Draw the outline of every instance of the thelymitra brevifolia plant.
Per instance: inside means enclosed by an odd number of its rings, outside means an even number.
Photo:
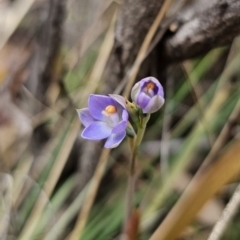
[[[101,140],[106,139],[104,146],[106,148],[116,148],[123,140],[128,135],[131,151],[131,155],[129,173],[128,187],[126,201],[126,214],[124,224],[124,232],[126,233],[128,222],[133,209],[133,199],[136,177],[135,178],[137,153],[145,132],[146,126],[151,114],[159,110],[164,105],[164,94],[163,87],[155,77],[146,77],[135,84],[131,91],[131,101],[130,101],[122,96],[114,94],[109,94],[108,96],[100,95],[90,94],[88,101],[88,106],[89,107],[77,110],[80,120],[85,127],[82,132],[82,137],[89,140]]]

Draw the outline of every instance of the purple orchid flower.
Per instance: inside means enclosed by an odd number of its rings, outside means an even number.
[[[88,108],[78,109],[77,111],[80,119],[85,128],[82,133],[82,137],[86,139],[93,140],[98,140],[107,139],[104,146],[106,148],[114,148],[119,145],[126,135],[126,130],[128,123],[128,112],[126,111],[125,100],[122,96],[116,95],[111,95],[107,96],[91,94],[88,101]]]
[[[161,108],[164,103],[164,93],[162,85],[159,82],[156,78],[152,77],[148,77],[141,80],[135,84],[131,92],[131,97],[132,99],[137,105],[139,107],[142,109],[143,113],[152,113],[157,111]]]

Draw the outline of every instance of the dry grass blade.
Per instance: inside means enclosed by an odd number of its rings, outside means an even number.
[[[199,102],[200,96],[200,92],[199,94],[198,90],[196,86],[195,87],[191,78],[193,75],[194,74],[189,75],[187,69],[187,65],[188,64],[184,63],[182,64],[181,65],[182,69],[186,75],[187,82],[188,82],[192,91],[191,91],[193,99],[199,112],[200,117],[202,125],[206,132],[207,137],[209,142],[209,145],[212,146],[212,142],[210,136],[210,132],[208,128],[208,123],[205,118],[203,108],[200,101]]]
[[[72,70],[75,66],[76,66],[78,62],[87,51],[94,42],[99,36],[105,32],[105,31],[109,26],[109,21],[107,21],[107,26],[101,27],[99,27],[99,22],[101,22],[104,17],[106,13],[112,6],[115,2],[115,1],[110,0],[105,3],[105,4],[101,10],[100,8],[100,11],[95,20],[92,24],[86,31],[83,35],[81,42],[76,43],[69,52],[66,57],[66,62],[68,63],[70,59],[71,65],[70,69]],[[76,55],[76,49],[77,49],[80,48],[78,53]],[[114,16],[114,11],[113,14]]]
[[[191,140],[183,153],[178,157],[182,160],[177,162],[176,163],[173,169],[170,174],[167,182],[163,185],[161,190],[160,190],[159,194],[156,195],[151,204],[149,204],[148,210],[145,212],[146,216],[155,211],[156,207],[159,207],[164,201],[171,191],[173,185],[180,173],[183,172],[186,167],[189,163],[191,159],[191,157],[190,157],[196,149],[198,141],[199,141],[199,137],[204,131],[205,130],[200,120],[196,123],[196,124],[192,131],[189,135],[189,139],[191,139]],[[228,84],[226,86],[219,90],[216,94],[210,105],[205,110],[205,114],[204,118],[210,123],[215,117],[219,110],[229,97],[231,88]]]
[[[218,161],[217,161],[207,170],[203,174],[199,175],[193,179],[177,203],[160,226],[157,229],[151,237],[150,240],[172,240],[176,238],[184,229],[191,221],[204,204],[226,184],[237,175],[240,171],[240,141],[238,140],[233,143],[223,154]]]
[[[74,229],[70,235],[69,239],[79,239],[80,234],[81,235],[87,220],[90,211],[102,177],[104,173],[107,162],[108,157],[110,150],[103,149],[96,171],[91,181],[91,184],[88,191],[82,210],[79,215],[76,225]],[[111,23],[111,25],[106,35],[99,53],[98,57],[94,66],[91,74],[89,78],[90,79],[84,93],[81,93],[81,98],[86,99],[88,95],[96,90],[97,84],[100,80],[108,58],[113,45],[114,33],[114,26],[116,19],[116,13],[115,13]]]
[[[7,234],[10,222],[11,206],[13,191],[13,179],[11,175],[6,173],[1,173],[0,176],[0,200],[1,198],[0,205],[0,237],[1,239],[5,239],[7,238]]]
[[[42,163],[40,164],[42,165],[35,166],[37,165],[31,165],[31,170],[27,175],[26,173],[27,178],[29,174],[29,176],[33,181],[28,182],[28,184],[24,185],[24,189],[23,187],[20,193],[22,193],[20,195],[16,195],[17,197],[15,202],[14,203],[14,208],[16,209],[24,202],[26,198],[29,193],[30,189],[32,188],[34,183],[38,178],[43,170],[47,163],[46,160],[49,159],[50,154],[52,153],[57,146],[59,140],[58,140],[61,136],[61,132],[60,132],[54,136],[56,137],[52,139],[46,146],[42,152],[40,156],[38,156],[37,161]],[[51,109],[47,111],[52,114],[53,113]],[[56,132],[56,129],[58,129],[58,127],[57,125],[54,132]],[[26,163],[26,158],[25,161]]]
[[[106,64],[113,46],[114,40],[114,27],[116,20],[116,11],[115,13],[110,26],[108,30],[100,50],[99,54],[92,71],[89,77],[88,83],[85,88],[83,93],[81,92],[74,97],[75,99],[79,98],[80,99],[87,99],[88,95],[91,93],[95,92],[96,89],[100,81]]]
[[[169,173],[169,162],[168,164],[169,159],[170,141],[170,128],[172,120],[172,115],[167,113],[171,111],[171,105],[168,103],[171,101],[167,101],[173,96],[173,90],[172,92],[173,86],[173,79],[170,77],[167,82],[166,89],[167,97],[165,105],[163,117],[162,132],[162,144],[160,144],[160,167],[161,165],[160,171],[162,178],[162,180],[163,182],[167,180],[167,177]]]
[[[221,237],[228,224],[233,217],[237,210],[240,204],[240,184],[239,184],[234,193],[234,194],[224,210],[222,216],[215,226],[211,234],[208,239],[209,240],[219,240]]]
[[[17,204],[21,197],[22,197],[24,184],[23,178],[29,174],[29,171],[33,162],[33,156],[31,155],[29,156],[27,156],[22,163],[20,163],[17,169],[18,170],[14,172],[13,176],[14,180],[14,184],[13,189],[14,187],[13,198],[12,207],[16,209],[17,208]]]
[[[4,8],[0,13],[0,36],[1,34],[0,43],[0,51],[4,46],[9,38],[15,30],[20,22],[28,11],[32,5],[35,1],[36,0],[19,0],[14,2],[8,10],[4,10]]]
[[[73,240],[80,239],[87,220],[89,214],[92,206],[100,183],[106,167],[110,151],[109,149],[104,149],[101,154],[99,162],[95,172],[93,176],[88,190],[87,193],[83,206],[74,229],[71,234],[69,238],[69,240]]]
[[[148,32],[139,51],[134,63],[130,71],[125,78],[129,78],[128,79],[128,83],[126,87],[123,95],[127,97],[129,96],[130,92],[137,74],[141,65],[141,64],[145,58],[145,54],[146,55],[151,42],[158,28],[158,27],[162,20],[165,14],[169,8],[171,4],[172,0],[165,0],[164,3],[157,16]],[[125,83],[125,79],[123,80]]]
[[[223,147],[226,140],[229,135],[233,125],[235,124],[238,119],[240,115],[240,101],[239,99],[228,120],[224,126],[220,134],[214,143],[209,153],[205,159],[203,163],[198,171],[199,172],[205,168],[214,158],[217,154]]]
[[[70,152],[77,136],[79,129],[79,121],[76,117],[71,125],[63,144],[61,149],[59,152],[53,167],[45,184],[43,193],[50,197],[59,178],[67,159]],[[30,216],[29,217],[27,222],[21,234],[19,239],[22,240],[30,239],[33,232],[34,231],[41,216],[41,214],[46,204],[46,198],[41,195],[43,194],[41,194],[38,199]]]

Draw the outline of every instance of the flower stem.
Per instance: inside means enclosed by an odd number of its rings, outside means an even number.
[[[141,118],[140,124],[137,127],[137,134],[135,138],[134,139],[133,145],[131,148],[132,151],[130,163],[128,181],[128,187],[126,197],[126,210],[124,224],[124,232],[126,235],[129,219],[130,218],[133,208],[133,200],[135,188],[136,180],[136,166],[138,150],[143,138],[145,131],[147,122],[148,122],[150,115],[146,115],[148,116]]]

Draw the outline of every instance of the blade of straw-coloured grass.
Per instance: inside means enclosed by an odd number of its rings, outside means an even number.
[[[221,56],[223,54],[224,50],[225,49],[216,49],[212,51],[204,57],[201,60],[193,70],[190,74],[190,76],[188,76],[192,79],[192,83],[194,84],[194,87],[204,76],[207,72],[211,70],[211,69]],[[174,95],[173,100],[179,104],[189,92],[189,85],[186,79],[185,80],[184,82],[177,90]]]
[[[222,215],[220,219],[216,224],[212,232],[207,240],[219,240],[224,232],[228,224],[236,213],[238,212],[238,208],[240,205],[240,184],[239,184],[236,189],[232,197],[224,210]]]
[[[75,101],[79,98],[82,99],[87,99],[87,98],[90,93],[94,93],[100,81],[106,64],[113,46],[114,40],[114,28],[116,20],[116,15],[117,13],[115,12],[110,26],[107,32],[103,42],[98,56],[88,80],[88,85],[87,83],[85,90],[84,88],[84,92],[80,92],[74,97]]]
[[[72,220],[76,215],[82,205],[86,191],[89,186],[89,184],[87,184],[84,188],[77,196],[67,209],[61,216],[48,233],[43,240],[58,240],[63,231],[65,230],[67,226]]]
[[[37,99],[36,98],[25,86],[22,86],[22,90],[26,99],[26,101],[31,103],[32,105],[37,106],[41,109],[44,109],[35,115],[33,117],[32,115],[31,121],[33,128],[35,128],[40,125],[50,120],[60,117],[63,117],[59,114],[68,106],[69,102],[68,99],[64,98],[58,100],[56,103],[49,106],[47,106]]]
[[[125,77],[122,81],[125,82],[125,79],[128,79],[128,83],[124,91],[123,95],[126,97],[130,96],[129,95],[135,79],[141,65],[141,64],[145,58],[145,54],[146,55],[151,42],[163,18],[165,14],[169,8],[171,4],[172,0],[165,0],[158,14],[150,28],[142,44],[135,60],[132,67]]]
[[[123,195],[125,192],[122,188],[117,185],[114,184],[113,191],[112,191],[103,198],[103,200],[98,201],[93,207],[90,214],[88,222],[85,229],[84,230],[84,235],[88,232],[92,232],[92,229],[96,229],[98,225],[102,223],[103,219],[107,216],[111,215],[114,211],[116,205],[120,205],[123,207],[122,203],[121,205]],[[112,166],[111,161],[110,159],[110,164],[108,164],[108,168],[109,170]],[[122,213],[121,218],[124,217]],[[101,209],[100,211],[98,210]],[[103,230],[102,228],[101,231]]]
[[[207,165],[212,161],[215,156],[216,158],[217,153],[220,152],[224,145],[224,143],[229,134],[230,130],[232,126],[238,119],[240,112],[240,101],[238,100],[235,107],[232,112],[228,120],[224,126],[220,134],[214,144],[208,155],[203,162],[203,163],[199,169],[195,176],[196,177],[204,173],[204,170]],[[234,193],[235,196],[231,202],[230,200],[230,207],[226,207],[227,215],[225,219],[224,215],[221,220],[220,218],[219,225],[221,226],[223,225],[225,221],[230,221],[228,220],[234,212],[232,211],[235,206],[235,204],[237,204],[236,198],[235,198],[237,194],[235,195]],[[216,225],[217,231],[216,229],[217,232],[218,233],[215,233],[220,235],[220,227]],[[228,210],[228,209],[230,208],[230,214]],[[214,235],[216,237],[214,232],[213,236]]]
[[[0,43],[0,52],[16,28],[30,8],[35,1],[36,0],[17,0],[12,3],[7,11],[5,10],[1,10],[7,12],[0,12],[0,36],[1,34]]]
[[[112,211],[106,214],[102,213],[99,213],[99,206],[98,209],[97,215],[101,214],[101,220],[96,223],[98,224],[94,224],[94,220],[93,223],[91,221],[91,226],[87,225],[83,232],[82,239],[86,240],[97,239],[108,239],[106,236],[110,234],[120,227],[122,219],[123,219],[123,207],[124,207],[120,202],[116,200],[116,206],[112,207]],[[99,216],[98,219],[99,221]]]
[[[94,92],[97,87],[97,83],[100,81],[102,73],[110,53],[111,49],[113,45],[113,36],[114,26],[113,28],[116,18],[116,12],[115,14],[110,27],[107,33],[103,43],[97,60],[93,68],[92,72],[90,76],[90,81],[88,81],[87,88],[85,88],[83,93],[81,92],[81,97],[82,99],[86,99],[88,94],[91,94],[89,93]],[[54,232],[50,231],[52,232],[47,235],[46,239],[52,239],[54,235],[52,234],[50,234]],[[65,217],[64,219],[63,217],[63,221],[59,223],[62,224],[65,222]],[[84,94],[84,98],[82,95],[82,94]],[[66,214],[67,217],[66,218],[68,218],[68,215]],[[85,100],[84,103],[85,105]]]
[[[85,79],[88,79],[93,67],[99,53],[100,49],[101,46],[97,47],[96,51],[96,46],[92,46],[89,50],[85,57],[83,57],[78,64],[73,70],[69,70],[65,76],[64,77],[64,85],[70,99],[74,99],[75,96],[78,96],[79,92],[80,92],[84,89],[87,84],[87,80]],[[99,38],[98,43],[101,41]]]
[[[188,140],[184,144],[182,148],[176,156],[176,163],[167,180],[161,189],[152,202],[149,206],[145,213],[147,215],[155,211],[162,203],[167,196],[171,192],[172,186],[181,172],[185,169],[191,158],[190,157],[195,150],[198,142],[201,137],[203,137],[204,131],[202,124],[198,121],[195,127],[189,135]],[[230,93],[230,88],[226,87],[220,90],[219,90],[214,99],[209,106],[205,111],[205,118],[210,124],[217,120],[218,115],[216,114],[227,99]]]
[[[86,240],[99,239],[105,240],[106,239],[111,239],[119,233],[119,228],[121,228],[124,215],[124,206],[122,203],[122,198],[125,188],[125,182],[122,178],[118,180],[120,185],[124,187],[121,192],[117,184],[115,189],[111,192],[111,196],[107,202],[102,203],[98,203],[91,212],[91,217],[86,227],[83,232],[82,239]],[[141,190],[141,193],[136,195],[136,202],[139,202],[139,200],[142,196],[144,191]],[[115,239],[119,239],[119,236],[114,238]],[[105,207],[100,207],[103,206]],[[123,185],[124,182],[124,186]]]
[[[13,179],[11,175],[7,173],[1,173],[0,176],[0,200],[1,198],[0,205],[0,238],[5,240],[7,237],[8,230],[10,222],[11,206],[13,194]]]
[[[57,155],[56,160],[53,167],[52,168],[47,180],[45,183],[44,188],[44,193],[49,197],[50,197],[65,164],[67,160],[69,154],[71,150],[77,136],[79,129],[79,122],[77,118],[73,118],[69,124],[69,129],[67,133],[63,142],[62,147]],[[41,216],[43,210],[46,204],[46,199],[39,196],[38,200],[35,205],[34,208],[31,213],[26,224],[25,225],[23,230],[20,235],[19,240],[23,240],[30,239],[32,235],[33,231],[34,231]]]
[[[14,183],[13,188],[14,189],[13,194],[13,199],[12,206],[13,208],[17,206],[16,205],[18,201],[19,197],[22,193],[22,192],[24,185],[23,176],[29,175],[28,174],[28,173],[33,162],[33,156],[31,155],[26,157],[25,158],[20,164],[19,162],[19,164],[16,171],[13,174]]]
[[[76,239],[76,236],[81,235],[87,220],[90,211],[101,179],[104,173],[110,151],[105,149],[102,152],[97,168],[90,185],[82,210],[79,215],[77,222],[74,229],[70,235],[69,239]],[[84,92],[84,97],[81,96],[81,98],[86,99],[88,94],[96,91],[97,84],[100,80],[107,61],[113,45],[114,33],[114,27],[116,19],[116,11],[112,20],[111,25],[106,35],[103,43],[98,57],[96,61],[89,79],[90,79],[87,86],[86,90]],[[99,182],[94,181],[95,178],[97,178]]]
[[[160,206],[163,202],[170,194],[178,176],[183,170],[195,154],[193,149],[196,149],[197,142],[201,139],[201,135],[195,137],[192,135],[186,141],[174,158],[175,164],[172,171],[171,170],[166,184],[160,184],[161,189],[160,189],[158,194],[154,195],[152,203],[145,205],[146,199],[141,203],[142,209],[146,209],[143,213],[145,217],[144,222],[142,222],[142,226],[141,230],[144,231],[148,226],[148,221],[145,221],[146,219],[150,219]],[[235,93],[231,95],[230,99],[223,105],[220,113],[216,113],[215,117],[210,118],[209,123],[211,125],[215,128],[217,122],[219,121],[223,122],[227,116],[232,115],[230,111],[236,111],[233,110],[234,106],[239,98],[239,93],[240,95],[239,88]],[[231,110],[226,114],[228,115],[223,117],[224,113],[230,108]],[[231,97],[233,99],[230,101]],[[230,119],[230,124],[232,123]],[[195,134],[200,134],[199,132]],[[232,117],[229,118],[233,119]]]
[[[58,150],[59,145],[61,145],[61,141],[60,141],[63,137],[64,133],[67,129],[63,129],[63,132],[59,126],[59,122],[55,127],[54,131],[53,132],[54,138],[53,136],[49,142],[48,142],[38,158],[35,160],[41,164],[36,165],[36,164],[32,166],[31,173],[33,173],[29,176],[27,175],[25,176],[32,180],[28,181],[27,185],[25,184],[23,190],[20,195],[19,195],[17,200],[14,204],[14,208],[17,209],[22,203],[22,202],[28,205],[29,205],[29,202],[23,202],[23,201],[29,193],[33,185],[45,170],[44,170],[49,162],[52,162],[52,156],[56,150]],[[64,123],[60,120],[60,124]]]
[[[108,149],[103,149],[103,150],[100,157],[99,162],[97,166],[94,174],[91,180],[90,185],[85,198],[83,206],[77,220],[77,222],[73,230],[70,235],[69,240],[73,240],[80,239],[84,228],[87,221],[88,216],[94,201],[97,191],[98,188],[105,170],[109,156],[110,150]]]
[[[235,177],[240,171],[240,141],[236,139],[236,141],[232,143],[219,159],[219,160],[215,162],[203,173],[194,178],[176,204],[170,212],[162,223],[150,238],[150,240],[172,240],[176,238],[184,229],[188,225],[198,212],[208,200],[214,196],[222,187]]]
[[[56,208],[60,208],[61,205],[64,204],[65,199],[67,199],[70,195],[70,194],[78,184],[79,177],[78,174],[76,174],[71,176],[70,176],[57,191],[53,196],[51,200],[51,204]]]
[[[169,171],[169,160],[170,140],[170,128],[172,120],[172,115],[167,113],[172,112],[172,105],[170,102],[170,100],[173,95],[173,79],[169,76],[166,86],[166,100],[163,117],[162,128],[162,143],[160,146],[160,166],[161,166],[160,170],[162,181],[162,182],[166,182]]]
[[[80,43],[75,44],[73,47],[68,53],[66,58],[68,59],[72,59],[71,70],[76,66],[79,60],[86,52],[89,48],[94,42],[109,26],[109,25],[105,27],[100,27],[97,25],[103,21],[101,20],[104,16],[105,13],[109,10],[112,5],[112,4],[116,4],[116,1],[110,0],[108,0],[100,11],[98,15],[93,23],[86,31],[83,35],[83,38],[82,38]],[[80,48],[79,52],[76,58],[76,50],[78,47],[79,44]],[[107,23],[109,24],[108,20]],[[70,61],[65,61],[68,62]]]
[[[78,184],[78,176],[76,175],[72,175],[74,176],[69,177],[62,185],[53,196],[51,200],[51,207],[53,211],[54,212],[49,212],[49,209],[45,210],[40,220],[36,230],[34,233],[34,236],[38,236],[44,231],[46,232],[47,230],[52,229],[52,225],[55,226],[56,219],[55,218],[54,213],[57,213],[60,209],[60,208],[64,206],[66,200],[70,195],[70,194]],[[48,225],[50,224],[48,223],[54,223],[52,224]]]
[[[191,154],[192,150],[190,150],[194,147],[198,140],[197,138],[194,138],[194,134],[191,134],[190,138],[190,141],[187,141],[187,142],[179,153],[175,160],[176,164],[173,170],[170,174],[168,182],[163,186],[162,187],[162,191],[161,189],[160,194],[155,196],[154,200],[149,209],[145,212],[144,213],[145,216],[159,208],[163,200],[167,197],[171,190],[171,186],[173,185],[176,180],[176,178],[180,172],[184,169],[186,165],[189,161],[189,154]],[[224,92],[224,87],[222,83],[221,86],[221,91],[217,93],[219,93],[218,100],[214,101],[216,102],[218,106],[217,108],[219,108],[224,104],[228,102],[227,100],[227,96]],[[233,72],[235,72],[238,66],[238,62],[236,58],[235,57],[234,64],[231,63],[229,66],[231,65],[230,69],[226,68],[225,71],[227,71],[222,78],[226,80],[230,77]],[[216,120],[213,119],[219,117],[217,116],[213,113],[217,111],[213,111],[212,118],[210,115],[209,119],[209,123]],[[211,109],[207,111],[211,114]],[[143,225],[143,229],[146,227],[144,223]],[[191,141],[191,139],[191,137],[195,142]],[[186,148],[186,150],[183,149]],[[209,102],[208,105],[209,107]]]
[[[220,134],[214,143],[210,151],[204,161],[199,170],[198,170],[199,172],[212,161],[219,151],[223,148],[224,144],[224,143],[229,135],[233,125],[234,124],[236,123],[240,115],[240,100],[238,100],[235,107],[230,116],[228,120],[225,124],[220,133]]]
[[[188,83],[189,83],[191,90],[193,99],[197,109],[200,116],[200,119],[203,126],[205,130],[209,143],[210,147],[212,144],[212,140],[211,140],[208,128],[208,125],[206,120],[204,114],[203,108],[201,102],[199,101],[200,97],[200,94],[197,87],[193,85],[193,80],[188,73],[187,66],[188,65],[184,63],[180,65],[182,66],[182,68],[186,74],[187,76],[186,78]],[[192,75],[193,77],[193,74]]]
[[[98,178],[99,183],[104,173],[110,151],[105,149],[102,152],[97,168],[90,185],[87,196],[81,211],[78,218],[76,225],[74,229],[70,235],[69,239],[76,239],[76,236],[81,235],[87,220],[90,211],[97,191],[99,185],[94,180],[94,178]],[[100,80],[107,61],[113,45],[114,33],[114,27],[116,19],[116,11],[115,13],[112,22],[103,42],[99,55],[96,61],[89,79],[87,87],[84,92],[84,98],[82,95],[81,98],[86,99],[88,94],[92,92],[95,92],[97,85]],[[99,167],[99,171],[97,171],[98,169]]]
[[[16,203],[14,207],[17,209],[20,205],[19,214],[22,220],[20,224],[25,224],[35,203],[40,192],[43,198],[48,199],[48,196],[44,192],[43,185],[45,182],[53,165],[60,150],[64,141],[66,135],[69,130],[68,126],[70,122],[63,118],[59,118],[59,121],[57,121],[52,132],[51,137],[49,141],[40,154],[33,165],[30,172],[30,176],[26,175],[24,180],[25,182],[23,190]],[[27,199],[27,202],[22,200]],[[21,228],[24,226],[18,226]]]
[[[194,69],[195,74],[194,72],[195,77],[193,79],[194,83],[194,87],[195,85],[203,76],[215,62],[219,57],[219,56],[222,52],[222,48],[221,50],[217,49],[219,50],[214,50],[209,53],[208,55],[204,57]],[[171,105],[171,108],[174,109],[177,107],[181,106],[181,103],[184,98],[188,93],[189,90],[188,85],[186,80],[177,90],[167,104]],[[184,131],[187,126],[189,126],[190,123],[196,119],[196,115],[198,112],[196,106],[195,106],[187,112],[174,129],[177,128],[177,133],[176,131],[175,137],[179,133]],[[151,136],[155,134],[156,132],[156,128],[161,128],[162,124],[161,119],[159,119],[157,123],[152,127],[148,128],[148,130],[146,134]],[[183,123],[182,124],[181,128],[177,126],[181,123]],[[191,76],[194,73],[190,73],[190,78]],[[171,113],[168,114],[172,114],[172,111]],[[162,118],[162,116],[159,117]]]
[[[84,188],[78,195],[65,211],[63,213],[48,233],[44,239],[45,240],[57,240],[61,237],[60,236],[62,233],[73,219],[76,215],[81,207],[86,193],[88,188],[89,188],[89,182]],[[114,161],[110,161],[110,166],[113,162]]]
[[[220,89],[224,87],[224,83],[225,85],[227,82],[236,71],[239,67],[239,63],[240,59],[239,56],[236,56],[227,66],[224,70],[219,79],[216,83],[216,86],[214,85],[211,86],[215,88],[215,93],[213,93],[213,97],[217,94]],[[193,112],[197,113],[196,108],[196,104],[195,106],[191,108],[188,112],[180,121],[172,131],[172,137],[175,137],[179,135],[185,130],[186,126],[187,125],[191,122],[195,120],[196,116]],[[200,101],[201,105],[203,105],[202,100],[201,98]],[[205,97],[203,95],[203,101]],[[207,103],[209,106],[209,101]],[[211,90],[211,89],[212,88],[208,89]]]

